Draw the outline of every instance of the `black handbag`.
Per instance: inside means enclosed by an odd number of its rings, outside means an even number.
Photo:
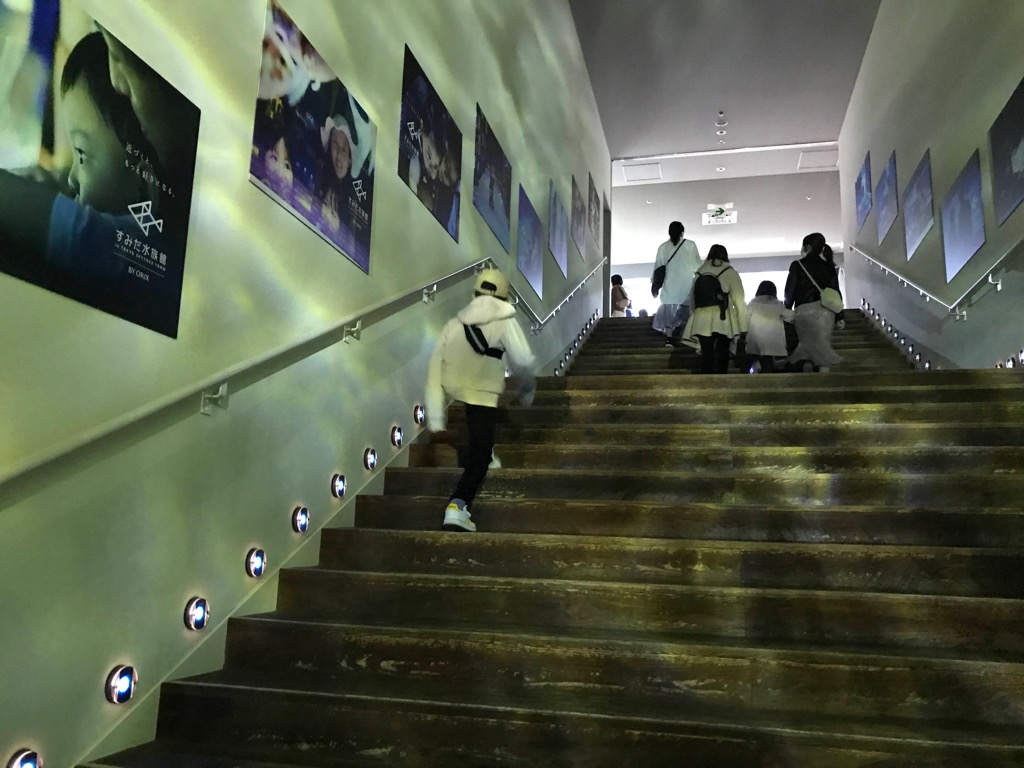
[[[664,284],[667,266],[674,257],[686,239],[681,239],[676,249],[664,265],[656,267],[652,275],[652,296],[657,297]]]

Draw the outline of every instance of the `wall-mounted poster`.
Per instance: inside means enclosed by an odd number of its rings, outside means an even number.
[[[995,211],[998,224],[1002,225],[1024,199],[1024,80],[1022,80],[996,120],[989,132],[992,154],[993,188]]]
[[[402,101],[399,131],[399,175],[456,242],[459,238],[460,190],[462,153],[462,133],[410,50],[406,45],[402,90]]]
[[[857,224],[858,233],[863,226],[872,208],[872,189],[870,159],[870,151],[866,156],[856,180],[855,193]]]
[[[904,220],[908,260],[912,257],[933,225],[934,219],[932,182],[930,160],[930,152],[926,151],[904,192]]]
[[[369,271],[375,159],[376,127],[360,105],[275,0],[270,0],[267,9],[250,163],[250,181],[365,271]]]
[[[589,228],[592,236],[597,243],[601,243],[601,215],[600,200],[592,175],[588,173],[589,185],[589,197],[588,216]]]
[[[586,239],[585,234],[587,223],[587,211],[586,204],[574,175],[572,181],[572,204],[571,227],[572,236],[581,257],[585,260],[586,246]]]
[[[517,237],[517,266],[540,298],[542,298],[543,286],[543,228],[541,220],[528,198],[524,188],[519,185],[519,207]]]
[[[876,201],[876,222],[878,234],[878,244],[881,245],[896,219],[898,212],[896,165],[896,157],[893,151],[886,166],[880,175],[875,193]]]
[[[510,218],[512,167],[479,106],[477,104],[475,157],[473,199],[475,206],[507,253],[510,249]]]
[[[56,172],[37,168],[0,171],[0,271],[173,338],[177,336],[200,116],[200,110],[145,61],[145,56],[129,48],[107,29],[88,33],[73,45],[60,74],[53,104],[55,123],[67,132],[56,140],[68,149],[55,151]]]
[[[568,230],[569,226],[567,213],[561,200],[557,193],[554,182],[550,180],[549,185],[549,236],[548,245],[563,276],[567,278],[568,270],[567,258],[568,248]]]
[[[949,191],[941,207],[941,212],[947,283],[951,281],[985,242],[985,236],[979,151],[976,150]]]

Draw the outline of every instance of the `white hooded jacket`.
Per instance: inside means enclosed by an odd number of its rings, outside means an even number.
[[[515,307],[508,302],[484,294],[475,298],[444,326],[429,363],[425,398],[429,430],[433,432],[446,429],[445,395],[468,404],[495,407],[505,388],[505,370],[507,365],[519,377],[529,380],[533,379],[536,360],[523,333],[515,319]],[[500,359],[477,353],[466,339],[464,325],[478,326],[490,347],[505,350],[505,355]]]

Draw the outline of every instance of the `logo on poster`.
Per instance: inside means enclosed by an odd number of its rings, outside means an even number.
[[[148,236],[150,228],[154,226],[161,232],[163,227],[163,219],[156,219],[152,213],[152,201],[146,201],[127,206],[130,212],[143,233]]]

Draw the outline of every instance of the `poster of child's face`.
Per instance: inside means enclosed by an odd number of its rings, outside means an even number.
[[[510,251],[510,219],[512,167],[478,104],[476,122],[476,135],[473,198],[474,205],[506,251]]]
[[[872,189],[870,159],[870,152],[866,156],[856,180],[855,189],[857,228],[859,232],[871,211],[872,205]]]
[[[993,195],[997,222],[1001,226],[1024,200],[1024,80],[1022,80],[994,123],[989,134],[992,152]]]
[[[934,219],[932,182],[930,160],[930,152],[926,152],[910,180],[904,193],[904,219],[908,260],[914,255],[926,235],[933,225]]]
[[[517,266],[540,298],[542,298],[543,286],[543,263],[542,252],[544,240],[542,223],[536,211],[530,202],[524,189],[520,184],[519,189],[519,209],[517,239]]]
[[[574,175],[572,181],[572,203],[571,226],[572,237],[576,245],[581,258],[585,260],[586,248],[586,239],[585,234],[587,223],[587,213],[586,204]]]
[[[880,246],[897,218],[898,208],[896,170],[896,158],[894,151],[880,176],[876,190],[877,207],[876,212],[876,220],[878,235],[878,242]]]
[[[267,7],[250,164],[250,181],[363,270],[369,272],[375,160],[376,126],[297,26],[274,0],[270,0]]]
[[[588,174],[589,184],[589,227],[592,236],[597,243],[601,243],[601,216],[600,199],[592,175]]]
[[[425,206],[457,243],[459,237],[460,190],[462,155],[462,134],[410,50],[406,46],[403,77],[401,113],[399,132],[399,175]]]
[[[37,146],[36,157],[45,158],[47,166],[0,169],[0,272],[173,338],[177,336],[200,116],[199,109],[111,31],[98,27],[74,43],[51,93],[54,124],[60,127],[51,147]],[[40,312],[47,312],[47,301],[39,302]]]
[[[985,242],[984,216],[982,198],[980,155],[976,150],[951,188],[941,207],[941,214],[947,283],[951,281],[982,246]]]
[[[568,268],[567,260],[568,246],[568,216],[564,206],[556,190],[554,182],[549,181],[549,233],[548,246],[563,276],[567,278]]]

